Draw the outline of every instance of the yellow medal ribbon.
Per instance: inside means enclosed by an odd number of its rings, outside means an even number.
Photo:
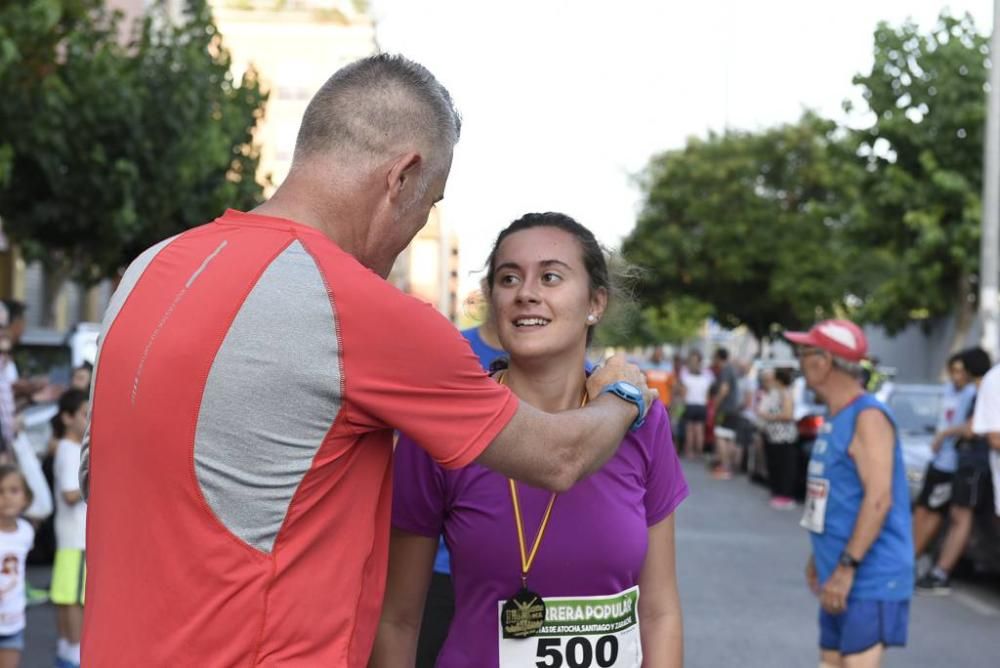
[[[516,484],[513,479],[508,478],[509,488],[514,512],[521,562],[522,586],[527,588],[527,578],[536,556],[549,522],[557,494],[552,492],[529,553],[526,546],[524,527]],[[497,383],[505,385],[506,370],[497,375]],[[581,407],[586,405],[588,398],[585,386],[581,402]]]
[[[552,492],[543,517],[529,553],[527,553],[523,524],[515,481],[512,479],[508,479],[515,518],[521,561],[522,584],[526,589],[527,583],[527,577],[536,556],[549,521],[551,513],[557,494]]]

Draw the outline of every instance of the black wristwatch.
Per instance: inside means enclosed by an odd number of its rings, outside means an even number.
[[[861,562],[860,560],[856,559],[845,550],[840,555],[838,561],[838,565],[855,570],[860,566]]]

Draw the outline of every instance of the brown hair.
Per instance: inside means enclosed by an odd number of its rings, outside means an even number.
[[[514,221],[499,233],[488,258],[486,282],[488,289],[492,292],[495,276],[496,255],[501,244],[509,236],[520,231],[540,227],[550,227],[562,230],[576,238],[580,245],[585,268],[589,277],[591,296],[602,288],[608,292],[609,304],[614,291],[614,287],[605,252],[591,231],[568,215],[555,212],[529,213]],[[587,345],[591,343],[595,325],[589,325],[587,332]]]
[[[15,465],[5,464],[7,465],[0,465],[0,482],[10,475],[15,475],[20,479],[25,491],[25,495],[30,506],[34,499],[34,495],[22,471]]]

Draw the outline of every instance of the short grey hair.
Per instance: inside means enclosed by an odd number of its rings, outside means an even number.
[[[375,159],[386,157],[391,150],[403,142],[416,140],[426,142],[436,154],[432,159],[439,160],[450,153],[460,136],[461,119],[448,91],[425,67],[400,55],[379,54],[356,61],[340,69],[323,85],[310,102],[303,117],[295,146],[295,161],[329,151],[342,152],[352,159],[366,158]]]
[[[864,369],[860,363],[851,362],[835,355],[831,354],[832,363],[833,367],[855,378],[861,379],[863,377]]]

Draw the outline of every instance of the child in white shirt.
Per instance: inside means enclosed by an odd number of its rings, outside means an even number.
[[[54,474],[56,505],[55,528],[57,548],[53,570],[50,598],[56,608],[59,641],[56,668],[80,668],[80,642],[83,616],[85,569],[86,504],[83,499],[79,484],[79,474],[82,442],[86,431],[89,413],[89,399],[83,390],[69,389],[60,397],[59,412],[52,420],[53,434],[60,439],[55,453]]]
[[[13,465],[1,465],[0,470],[0,668],[18,668],[24,645],[25,611],[26,606],[25,583],[26,557],[33,545],[35,533],[31,524],[21,516],[31,503],[32,494],[23,474]]]

